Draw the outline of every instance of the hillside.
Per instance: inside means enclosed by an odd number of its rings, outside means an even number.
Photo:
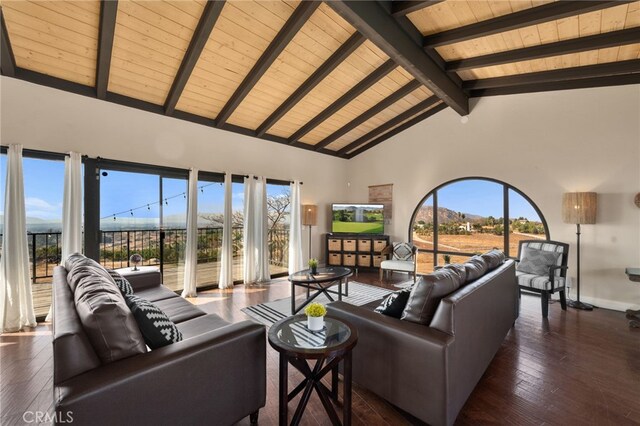
[[[458,212],[442,207],[438,207],[438,223],[442,224],[454,222],[458,222],[462,220]],[[422,220],[426,222],[433,222],[433,206],[425,206],[420,209],[417,214],[415,220],[418,221]],[[460,212],[465,215],[464,221],[473,223],[485,219],[483,216],[476,215],[468,213]]]

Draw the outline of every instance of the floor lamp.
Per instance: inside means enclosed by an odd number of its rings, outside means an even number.
[[[311,227],[317,225],[317,206],[309,204],[307,205],[303,205],[302,225],[308,226],[309,230],[309,250],[308,254],[310,259],[312,258],[311,245]]]
[[[563,221],[566,223],[576,224],[577,229],[576,233],[577,237],[577,300],[568,302],[569,306],[575,309],[586,310],[592,310],[593,306],[580,301],[580,246],[581,224],[596,224],[597,194],[593,192],[573,192],[563,194],[563,205],[562,209],[563,217]]]

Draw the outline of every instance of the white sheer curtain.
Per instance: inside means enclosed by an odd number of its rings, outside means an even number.
[[[300,182],[296,180],[290,185],[291,191],[290,224],[289,247],[289,259],[288,264],[289,274],[292,274],[305,268],[302,253],[302,240],[301,217],[301,207]]]
[[[222,245],[221,267],[219,283],[219,288],[222,289],[233,287],[233,258],[232,235],[232,177],[230,173],[225,173],[224,188],[225,188],[224,199],[224,213]]]
[[[0,329],[4,332],[13,332],[18,331],[25,327],[31,327],[36,325],[29,271],[29,264],[23,176],[22,153],[22,145],[9,145],[8,150],[6,177],[5,184],[3,250],[0,262]]]
[[[270,281],[269,261],[268,222],[267,192],[266,183],[266,178],[260,177],[257,181],[255,194],[256,206],[256,239],[255,243],[257,248],[257,280],[260,282]]]
[[[82,252],[82,235],[83,217],[82,213],[83,209],[82,205],[83,201],[82,182],[82,158],[80,153],[74,152],[70,152],[65,159],[65,168],[63,198],[62,217],[62,231],[61,264],[63,264],[70,255]],[[45,321],[52,321],[52,308],[51,307]]]
[[[198,195],[198,169],[191,169],[189,174],[188,191],[188,196],[186,240],[184,274],[184,285],[182,297],[197,297],[197,282],[196,278],[197,268],[198,243],[197,226],[197,215],[198,209],[197,205]]]
[[[243,227],[244,244],[243,245],[243,279],[245,284],[257,282],[257,267],[256,244],[256,204],[255,193],[256,181],[253,175],[244,178],[244,204]]]

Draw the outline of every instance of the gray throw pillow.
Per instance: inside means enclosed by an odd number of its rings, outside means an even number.
[[[468,260],[464,265],[466,272],[466,277],[465,284],[472,282],[484,275],[487,271],[488,268],[485,260],[481,256],[475,255]]]
[[[550,267],[556,265],[561,253],[541,250],[529,247],[523,247],[521,258],[516,268],[517,271],[529,274],[538,275],[549,275]]]
[[[111,282],[112,282],[115,287],[115,282],[111,276],[102,265],[91,259],[77,253],[70,256],[65,262],[65,268],[67,271],[67,281],[72,291],[75,292],[77,285],[82,279],[90,277],[97,278],[103,278]]]
[[[106,270],[89,259],[77,260],[68,276],[69,283],[73,282],[74,299],[78,316],[93,348],[100,359],[105,364],[134,355],[146,352],[146,346],[142,335],[134,317],[126,303],[120,290]]]
[[[414,285],[405,308],[400,319],[412,322],[427,325],[430,323],[442,298],[448,295],[459,288],[462,284],[461,277],[455,270],[444,268],[427,275],[421,276],[420,280]]]
[[[504,262],[506,258],[503,252],[497,249],[494,249],[481,255],[482,259],[486,262],[488,271],[495,269],[499,266]]]
[[[449,269],[457,273],[459,277],[459,279],[461,283],[465,283],[466,281],[467,274],[465,266],[461,264],[449,264],[443,267],[446,269]]]

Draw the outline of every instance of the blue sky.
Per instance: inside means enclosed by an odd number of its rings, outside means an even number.
[[[157,175],[121,172],[107,170],[107,176],[101,176],[101,217],[111,217],[115,214],[119,217],[132,217],[130,210],[142,206],[133,212],[134,218],[159,218],[159,179]],[[25,192],[26,212],[28,217],[52,221],[61,221],[64,177],[64,162],[24,158],[23,167],[25,182]],[[186,215],[187,201],[184,195],[187,191],[187,180],[175,179],[164,178],[162,182],[163,188],[163,216]],[[223,212],[224,190],[222,183],[199,182],[198,209],[200,214]],[[232,183],[232,205],[234,210],[242,210],[244,199],[244,185],[240,183]],[[0,155],[0,214],[3,214],[4,204],[4,193],[6,174],[6,155]],[[278,195],[289,187],[276,185],[267,185],[268,195]]]
[[[131,217],[129,209],[145,206],[133,213],[136,218],[159,218],[158,194],[159,185],[158,176],[112,171],[108,171],[108,176],[101,176],[101,218],[122,212],[118,217]],[[62,216],[62,206],[64,171],[64,162],[24,158],[25,196],[27,216],[50,221],[60,221]],[[502,201],[502,185],[493,182],[481,180],[468,180],[449,185],[439,190],[439,206],[462,212],[485,216],[501,217],[503,212]],[[187,201],[183,195],[187,190],[187,180],[164,178],[163,183],[163,197],[169,198],[163,206],[165,216],[184,215],[186,211]],[[223,213],[223,186],[217,183],[199,182],[202,188],[198,196],[199,213]],[[510,216],[513,218],[522,216],[534,220],[539,220],[535,211],[529,203],[515,191],[510,191]],[[242,210],[244,194],[243,185],[234,183],[232,201],[234,210]],[[0,200],[4,200],[4,194],[6,167],[6,155],[1,155],[0,160]],[[276,185],[268,185],[268,194],[280,194],[288,188]],[[3,213],[4,203],[0,201],[0,214]]]
[[[444,207],[454,211],[478,215],[486,217],[493,216],[496,218],[503,216],[503,189],[502,185],[491,181],[481,180],[465,180],[448,185],[438,190],[438,203],[439,207]],[[539,220],[538,216],[534,209],[529,202],[516,192],[511,190],[509,194],[510,210],[509,214],[511,218],[523,217],[533,220]],[[425,203],[432,204],[431,198]]]

